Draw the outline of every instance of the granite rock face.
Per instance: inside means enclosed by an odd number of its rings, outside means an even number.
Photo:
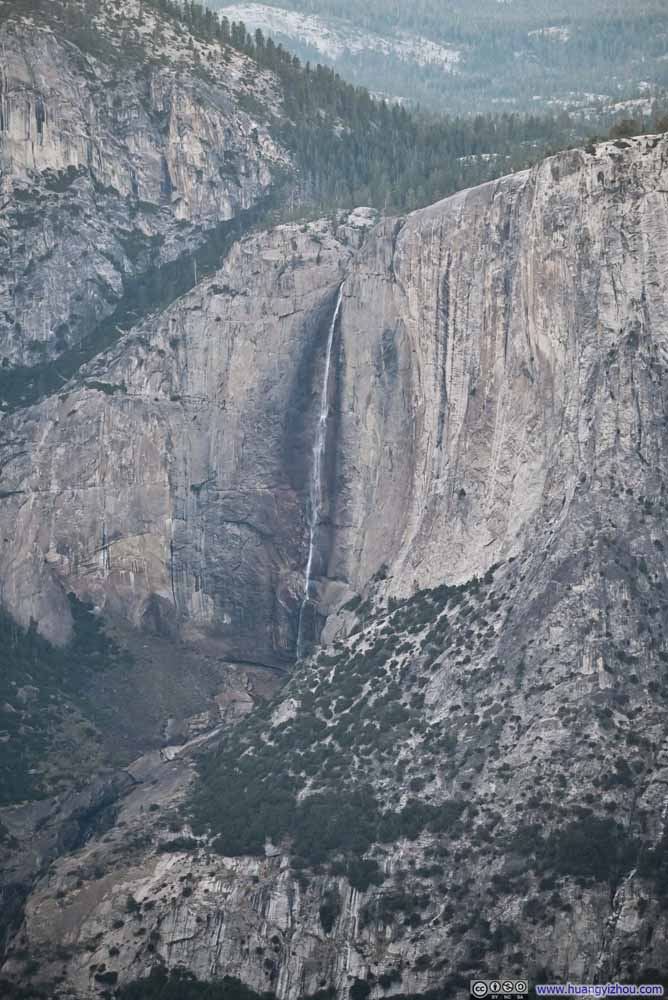
[[[393,590],[402,595],[443,580],[466,580],[498,560],[523,552],[538,529],[557,532],[568,524],[586,483],[620,467],[642,478],[661,464],[663,403],[659,378],[667,307],[664,268],[666,254],[665,139],[635,140],[622,150],[610,143],[594,155],[581,152],[564,153],[537,168],[458,195],[399,222],[385,222],[355,261],[345,285],[341,346],[336,544],[330,574],[350,579],[359,589],[384,561],[393,568]]]
[[[331,413],[325,465],[326,500],[314,569],[324,613],[357,591],[382,567],[390,569],[389,591],[399,597],[443,580],[460,581],[524,550],[538,531],[567,531],[587,483],[603,461],[647,474],[661,442],[655,394],[644,385],[662,356],[659,342],[652,367],[642,353],[642,330],[663,330],[666,307],[662,274],[665,198],[661,187],[666,143],[644,138],[623,151],[610,144],[595,154],[565,153],[534,170],[468,191],[401,221],[385,221],[356,249],[371,216],[357,213],[352,226],[285,227],[238,243],[219,272],[87,366],[60,394],[5,421],[1,518],[21,531],[6,531],[0,561],[4,603],[22,623],[34,616],[45,635],[63,640],[67,625],[60,595],[68,588],[140,626],[206,631],[232,658],[284,662],[292,656],[306,560],[308,487],[327,332],[339,284],[344,288],[330,390]]]
[[[45,402],[6,418],[2,446],[5,465],[2,517],[7,518],[1,571],[3,603],[21,623],[35,619],[47,637],[64,642],[69,628],[64,594],[72,590],[109,613],[158,635],[176,631],[214,644],[228,659],[282,665],[293,658],[296,626],[302,597],[312,419],[318,402],[323,344],[337,291],[356,246],[373,219],[373,213],[360,211],[342,221],[333,234],[327,224],[280,227],[267,236],[250,237],[235,246],[221,270],[160,315],[136,329]]]
[[[325,367],[323,353],[339,290],[343,301],[334,340],[323,508],[314,566],[316,605],[312,634],[335,644],[333,660],[302,663],[261,732],[270,741],[292,722],[297,741],[313,719],[313,699],[335,704],[354,658],[382,669],[350,698],[382,735],[385,687],[401,705],[392,740],[350,753],[337,783],[365,777],[396,810],[457,802],[465,810],[449,841],[426,827],[370,850],[386,881],[358,892],[341,873],[316,871],[305,880],[291,866],[290,841],[268,846],[267,859],[215,856],[206,839],[166,848],[171,832],[161,813],[177,805],[193,779],[186,749],[138,766],[146,781],[126,792],[120,825],[54,864],[32,891],[3,974],[26,979],[25,952],[42,962],[37,980],[60,983],[60,996],[96,997],[104,984],[145,975],[154,963],[183,964],[205,978],[225,973],[293,1000],[331,985],[342,998],[355,980],[368,980],[375,996],[448,986],[460,991],[470,973],[640,980],[641,969],[660,970],[668,939],[661,875],[665,847],[666,715],[666,365],[668,361],[668,141],[652,137],[559,155],[534,169],[463,193],[401,220],[374,221],[369,212],[252,235],[235,244],[219,270],[165,310],[141,323],[46,400],[3,418],[0,520],[2,602],[20,622],[36,619],[44,634],[61,643],[68,637],[67,590],[145,631],[186,636],[230,660],[281,666],[293,659],[307,553],[310,462]],[[602,871],[578,870],[567,850],[613,817],[620,830]],[[440,605],[419,590],[470,581],[484,575],[457,605]],[[335,742],[336,709],[318,716],[318,743]],[[327,930],[321,906],[336,897],[335,917]]]
[[[268,194],[277,170],[289,168],[290,158],[262,124],[241,108],[243,101],[281,117],[281,97],[276,81],[239,53],[198,42],[184,29],[131,0],[113,9],[105,4],[85,31],[79,18],[68,24],[68,8],[45,4],[38,4],[34,14],[5,15],[0,27],[3,56],[0,78],[0,191],[4,208],[0,226],[0,356],[4,366],[34,368],[93,338],[97,327],[126,306],[140,312],[147,305],[138,298],[137,285],[149,274],[203,246],[207,231],[257,204]]]

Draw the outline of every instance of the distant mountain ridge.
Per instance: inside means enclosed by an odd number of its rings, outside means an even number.
[[[584,113],[627,100],[645,101],[645,112],[656,90],[668,86],[668,15],[664,5],[652,0],[638,4],[593,0],[578,4],[565,0],[553,4],[480,0],[465,4],[452,0],[444,4],[426,0],[411,5],[374,0],[362,8],[348,0],[273,0],[230,3],[218,0],[212,4],[233,19],[242,19],[249,28],[267,30],[305,59],[324,59],[350,80],[392,97],[409,100],[443,111],[580,109]]]

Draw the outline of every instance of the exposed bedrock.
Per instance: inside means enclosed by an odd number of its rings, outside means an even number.
[[[207,232],[263,202],[281,172],[292,166],[289,154],[270,136],[266,126],[240,107],[244,100],[265,115],[281,115],[281,96],[274,76],[258,70],[244,55],[193,40],[177,25],[130,0],[118,21],[111,7],[101,10],[91,28],[98,40],[92,46],[76,47],[81,27],[48,26],[58,11],[36,12],[37,21],[17,13],[6,16],[0,28],[3,61],[0,70],[0,195],[3,209],[0,224],[0,358],[4,367],[36,368],[94,338],[96,328],[109,318],[157,307],[165,294],[156,271],[172,263],[163,280],[175,282],[174,260],[187,257],[205,244]],[[18,402],[7,397],[6,379],[0,379],[0,407]],[[193,57],[209,65],[208,73],[197,72]],[[128,54],[142,52],[135,62]]]
[[[3,517],[2,602],[23,624],[34,618],[47,636],[62,642],[68,635],[67,591],[71,589],[105,610],[149,631],[209,640],[229,659],[279,665],[293,656],[302,591],[307,528],[305,502],[308,491],[313,422],[317,416],[324,347],[337,293],[355,248],[373,216],[359,211],[331,232],[327,224],[284,228],[237,243],[219,272],[87,367],[59,394],[3,420]]]
[[[57,395],[2,420],[0,527],[1,600],[24,624],[34,617],[45,634],[63,642],[69,633],[64,593],[71,590],[142,629],[187,636],[233,660],[280,665],[293,659],[309,540],[309,480],[328,336],[339,290],[343,298],[336,331],[314,591],[324,617],[357,592],[376,596],[374,612],[323,662],[302,664],[272,714],[257,721],[255,747],[287,748],[269,778],[293,772],[300,796],[325,775],[327,753],[346,764],[329,773],[327,792],[338,795],[354,780],[371,782],[382,807],[411,812],[458,802],[467,815],[456,834],[424,828],[373,847],[386,883],[357,891],[346,876],[318,869],[302,880],[291,865],[289,836],[263,858],[214,856],[205,841],[165,846],[168,811],[181,802],[192,771],[163,762],[123,798],[120,821],[105,841],[94,838],[47,873],[32,893],[4,971],[16,980],[26,976],[24,952],[43,960],[43,980],[60,974],[77,997],[97,996],[100,983],[145,976],[156,961],[185,965],[203,978],[228,973],[293,1000],[331,984],[342,998],[356,979],[372,977],[375,998],[399,970],[404,993],[425,991],[476,967],[552,970],[554,980],[637,979],[639,968],[659,969],[666,952],[665,853],[666,719],[666,366],[668,359],[668,212],[666,139],[643,138],[557,156],[533,170],[463,193],[402,220],[373,221],[365,211],[334,222],[284,226],[237,242],[218,272],[93,361]],[[446,607],[420,595],[390,620],[385,598],[413,595],[418,588],[470,580],[501,561],[496,577]],[[591,832],[613,833],[588,869],[577,854]],[[423,909],[400,920],[393,907],[407,884]],[[330,615],[325,638],[350,623],[346,613]],[[305,776],[309,732],[322,756]],[[53,948],[54,928],[69,950],[64,958]]]
[[[339,285],[344,285],[331,382],[323,513],[314,572],[323,609],[330,610],[387,566],[390,592],[404,596],[418,587],[466,579],[532,544],[537,532],[558,532],[570,519],[582,480],[607,476],[620,464],[641,479],[664,464],[662,378],[668,305],[665,286],[668,228],[663,177],[666,141],[639,139],[621,153],[614,145],[560,155],[537,168],[460,194],[402,220],[385,220],[359,245],[371,217],[359,212],[333,230],[330,223],[282,227],[236,243],[221,270],[85,368],[60,394],[3,421],[2,600],[21,622],[36,618],[45,634],[61,640],[68,634],[63,595],[68,588],[142,627],[206,636],[234,659],[278,663],[293,656],[308,547],[307,509],[311,454],[318,415],[327,336]]]

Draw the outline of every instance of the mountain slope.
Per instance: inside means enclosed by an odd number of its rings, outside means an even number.
[[[404,216],[403,209],[536,158],[549,141],[573,142],[549,120],[512,116],[431,122],[375,102],[325,69],[304,68],[273,43],[221,25],[198,5],[25,2],[0,5],[4,48],[0,124],[4,241],[0,448],[0,930],[3,994],[35,991],[49,1000],[201,990],[182,976],[230,977],[283,998],[464,993],[470,975],[504,970],[544,977],[659,979],[666,945],[665,720],[665,592],[666,137],[650,136],[572,151]],[[269,226],[269,211],[289,218],[325,203],[325,218]],[[365,195],[397,218],[346,206]],[[247,988],[228,982],[222,995],[248,999]],[[180,980],[165,984],[160,968],[176,969]]]
[[[167,0],[124,0],[113,9],[97,0],[70,2],[0,3],[0,31],[6,53],[0,92],[0,157],[3,206],[0,246],[0,410],[11,410],[57,391],[79,368],[152,311],[162,309],[218,266],[232,240],[273,209],[284,214],[315,202],[327,209],[369,203],[411,207],[534,160],[548,144],[563,147],[575,139],[569,123],[517,118],[497,122],[421,122],[400,109],[382,106],[323,68],[307,69],[272,42],[257,47],[243,29],[224,32],[210,11],[190,5],[183,10]]]
[[[58,433],[68,442],[74,385],[124,401],[134,374],[119,370],[111,381],[100,376],[95,360],[128,332],[153,319],[220,265],[233,241],[287,197],[294,212],[302,202],[348,203],[356,193],[413,205],[431,194],[499,173],[518,159],[523,163],[556,136],[553,122],[529,119],[477,122],[426,123],[374,101],[321,68],[307,70],[269,42],[255,45],[238,26],[226,33],[204,9],[124,2],[114,9],[91,0],[86,4],[41,3],[0,8],[3,43],[11,55],[3,71],[2,100],[3,278],[0,329],[0,407],[28,427],[30,406],[44,398],[64,408]],[[120,553],[114,520],[105,490],[106,469],[80,471],[73,486],[103,506],[84,529],[87,542],[76,558],[48,542],[43,563],[34,562],[46,521],[32,518],[20,466],[32,463],[29,451],[14,433],[11,415],[4,426],[1,501],[28,519],[2,583],[2,602],[26,628],[34,617],[41,634],[63,644],[72,632],[64,580],[84,575],[92,585],[95,563],[108,567],[110,544]],[[129,535],[149,541],[156,516],[168,518],[171,526],[154,553],[126,551],[129,592],[134,593],[135,576],[151,578],[130,617],[134,625],[144,621],[148,594],[160,595],[148,619],[179,590],[174,554],[182,550],[178,526],[203,483],[210,484],[217,457],[188,450],[181,478],[192,494],[175,509],[152,509],[156,480],[145,481],[151,461],[133,483],[146,507]],[[199,385],[189,372],[170,386],[169,403],[212,397],[213,387]],[[178,334],[166,335],[151,389],[155,403],[162,402],[164,359],[173,354]],[[289,626],[281,624],[269,645],[284,659],[290,647]],[[73,449],[49,442],[50,459],[70,465]],[[211,609],[197,597],[188,616],[210,618]],[[120,610],[125,600],[105,591],[104,608]],[[94,433],[100,404],[95,402],[84,440]],[[300,468],[294,487],[299,494],[307,474]],[[85,586],[89,599],[99,598],[95,585]],[[200,588],[197,570],[187,584]],[[290,565],[294,559],[282,553],[278,562]],[[46,519],[62,519],[57,506]]]
[[[115,11],[104,5],[93,6],[87,22],[77,6],[2,4],[3,64],[1,130],[2,183],[5,206],[2,222],[3,277],[0,351],[5,365],[34,366],[113,334],[117,325],[126,326],[129,311],[145,311],[151,286],[174,278],[175,260],[192,262],[192,254],[206,243],[206,231],[258,203],[268,193],[277,172],[290,166],[290,157],[241,106],[243,100],[268,103],[279,110],[281,98],[275,79],[241,54],[193,39],[185,28],[157,16],[151,9],[129,0]]]
[[[302,597],[310,474],[307,441],[317,372],[323,286],[334,296],[343,265],[374,218],[373,211],[337,214],[338,205],[412,206],[534,160],[547,145],[572,143],[575,134],[547,118],[428,121],[378,102],[322,67],[305,67],[269,39],[252,40],[241,26],[224,26],[197,4],[180,8],[169,1],[25,0],[0,4],[0,41],[6,54],[0,82],[0,301],[0,410],[2,414],[0,500],[10,526],[2,558],[0,634],[7,643],[2,691],[9,713],[1,727],[0,800],[8,802],[71,789],[99,769],[122,764],[166,738],[186,737],[269,691],[293,658]],[[226,360],[199,340],[201,320],[215,331],[223,321],[214,282],[181,334],[161,326],[171,306],[221,267],[236,239],[272,220],[330,212],[317,244],[302,241],[304,252],[321,266],[291,288],[281,268],[300,251],[280,238],[265,277],[283,312],[257,316],[244,293],[244,270],[229,274],[240,299],[226,318],[240,329],[288,319],[292,303],[295,315],[278,358],[242,347]],[[291,412],[293,418],[271,425],[258,455],[218,454],[249,420],[267,422],[265,395],[241,399],[249,363],[265,368],[269,382],[279,376],[273,413]],[[40,441],[43,401],[59,409],[44,440]],[[216,383],[205,366],[228,363],[229,384]],[[152,411],[141,431],[133,421],[149,398]],[[134,348],[156,338],[155,353]],[[62,478],[70,483],[67,497],[54,486]],[[280,371],[288,357],[303,368]],[[235,405],[239,422],[232,433],[230,416]],[[231,585],[242,563],[242,586]],[[299,353],[310,344],[312,363]]]
[[[185,761],[180,776],[155,760],[137,767],[146,782],[120,802],[120,823],[51,866],[30,896],[3,972],[12,979],[49,983],[50,995],[94,996],[103,985],[142,977],[156,964],[183,965],[205,980],[226,974],[291,1000],[331,988],[334,995],[464,994],[471,975],[524,974],[535,980],[656,981],[662,974],[666,944],[666,546],[665,366],[668,149],[665,138],[646,137],[555,157],[533,170],[466,192],[403,219],[382,221],[363,242],[326,222],[280,228],[238,243],[219,272],[95,366],[95,381],[126,385],[109,396],[80,386],[72,427],[85,426],[93,406],[137,441],[182,411],[168,380],[156,392],[150,366],[172,330],[181,338],[160,365],[161,377],[190,378],[200,351],[222,350],[226,365],[261,343],[268,368],[245,367],[244,399],[264,398],[267,417],[245,420],[241,437],[213,450],[257,485],[259,472],[272,480],[274,448],[288,471],[317,424],[327,334],[341,283],[343,299],[336,331],[325,476],[327,502],[318,531],[313,610],[327,619],[322,653],[301,663],[281,693],[204,754],[197,783]],[[259,489],[238,528],[255,536],[230,589],[210,575],[188,591],[202,603],[254,592],[252,556],[277,538]],[[219,468],[193,495],[210,520],[187,521],[215,566],[231,548],[216,532],[234,499]],[[15,434],[39,427],[39,440],[63,434],[57,400],[16,415]],[[308,528],[299,509],[287,505],[280,519],[294,518],[294,555],[305,565]],[[277,395],[276,357],[281,371],[299,371],[299,397]],[[47,478],[67,495],[69,470],[51,466]],[[124,524],[131,494],[121,492],[113,507]],[[115,570],[113,559],[92,578],[106,588]],[[172,810],[185,799],[186,826],[178,832]],[[210,364],[211,391],[228,368]],[[16,837],[20,818],[2,820]]]
[[[619,5],[611,0],[589,0],[585,3],[500,3],[495,0],[469,0],[465,3],[428,0],[408,5],[377,0],[362,7],[347,0],[299,0],[234,3],[218,0],[216,6],[232,19],[244,21],[250,29],[268,31],[305,59],[328,62],[347,78],[395,98],[413,100],[443,113],[497,110],[548,110],[579,109],[595,115],[597,106],[613,106],[625,99],[639,99],[636,112],[648,107],[652,92],[668,85],[665,57],[668,44],[668,22],[664,5],[654,0]]]

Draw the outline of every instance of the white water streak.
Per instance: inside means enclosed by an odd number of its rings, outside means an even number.
[[[326,351],[325,369],[321,393],[320,410],[313,449],[310,496],[309,541],[308,557],[306,566],[304,594],[300,611],[297,642],[297,657],[301,658],[303,651],[303,620],[304,610],[310,599],[312,573],[316,540],[323,500],[322,468],[327,438],[327,428],[329,412],[329,386],[335,331],[342,305],[343,285],[339,290],[335,309],[329,329]]]

